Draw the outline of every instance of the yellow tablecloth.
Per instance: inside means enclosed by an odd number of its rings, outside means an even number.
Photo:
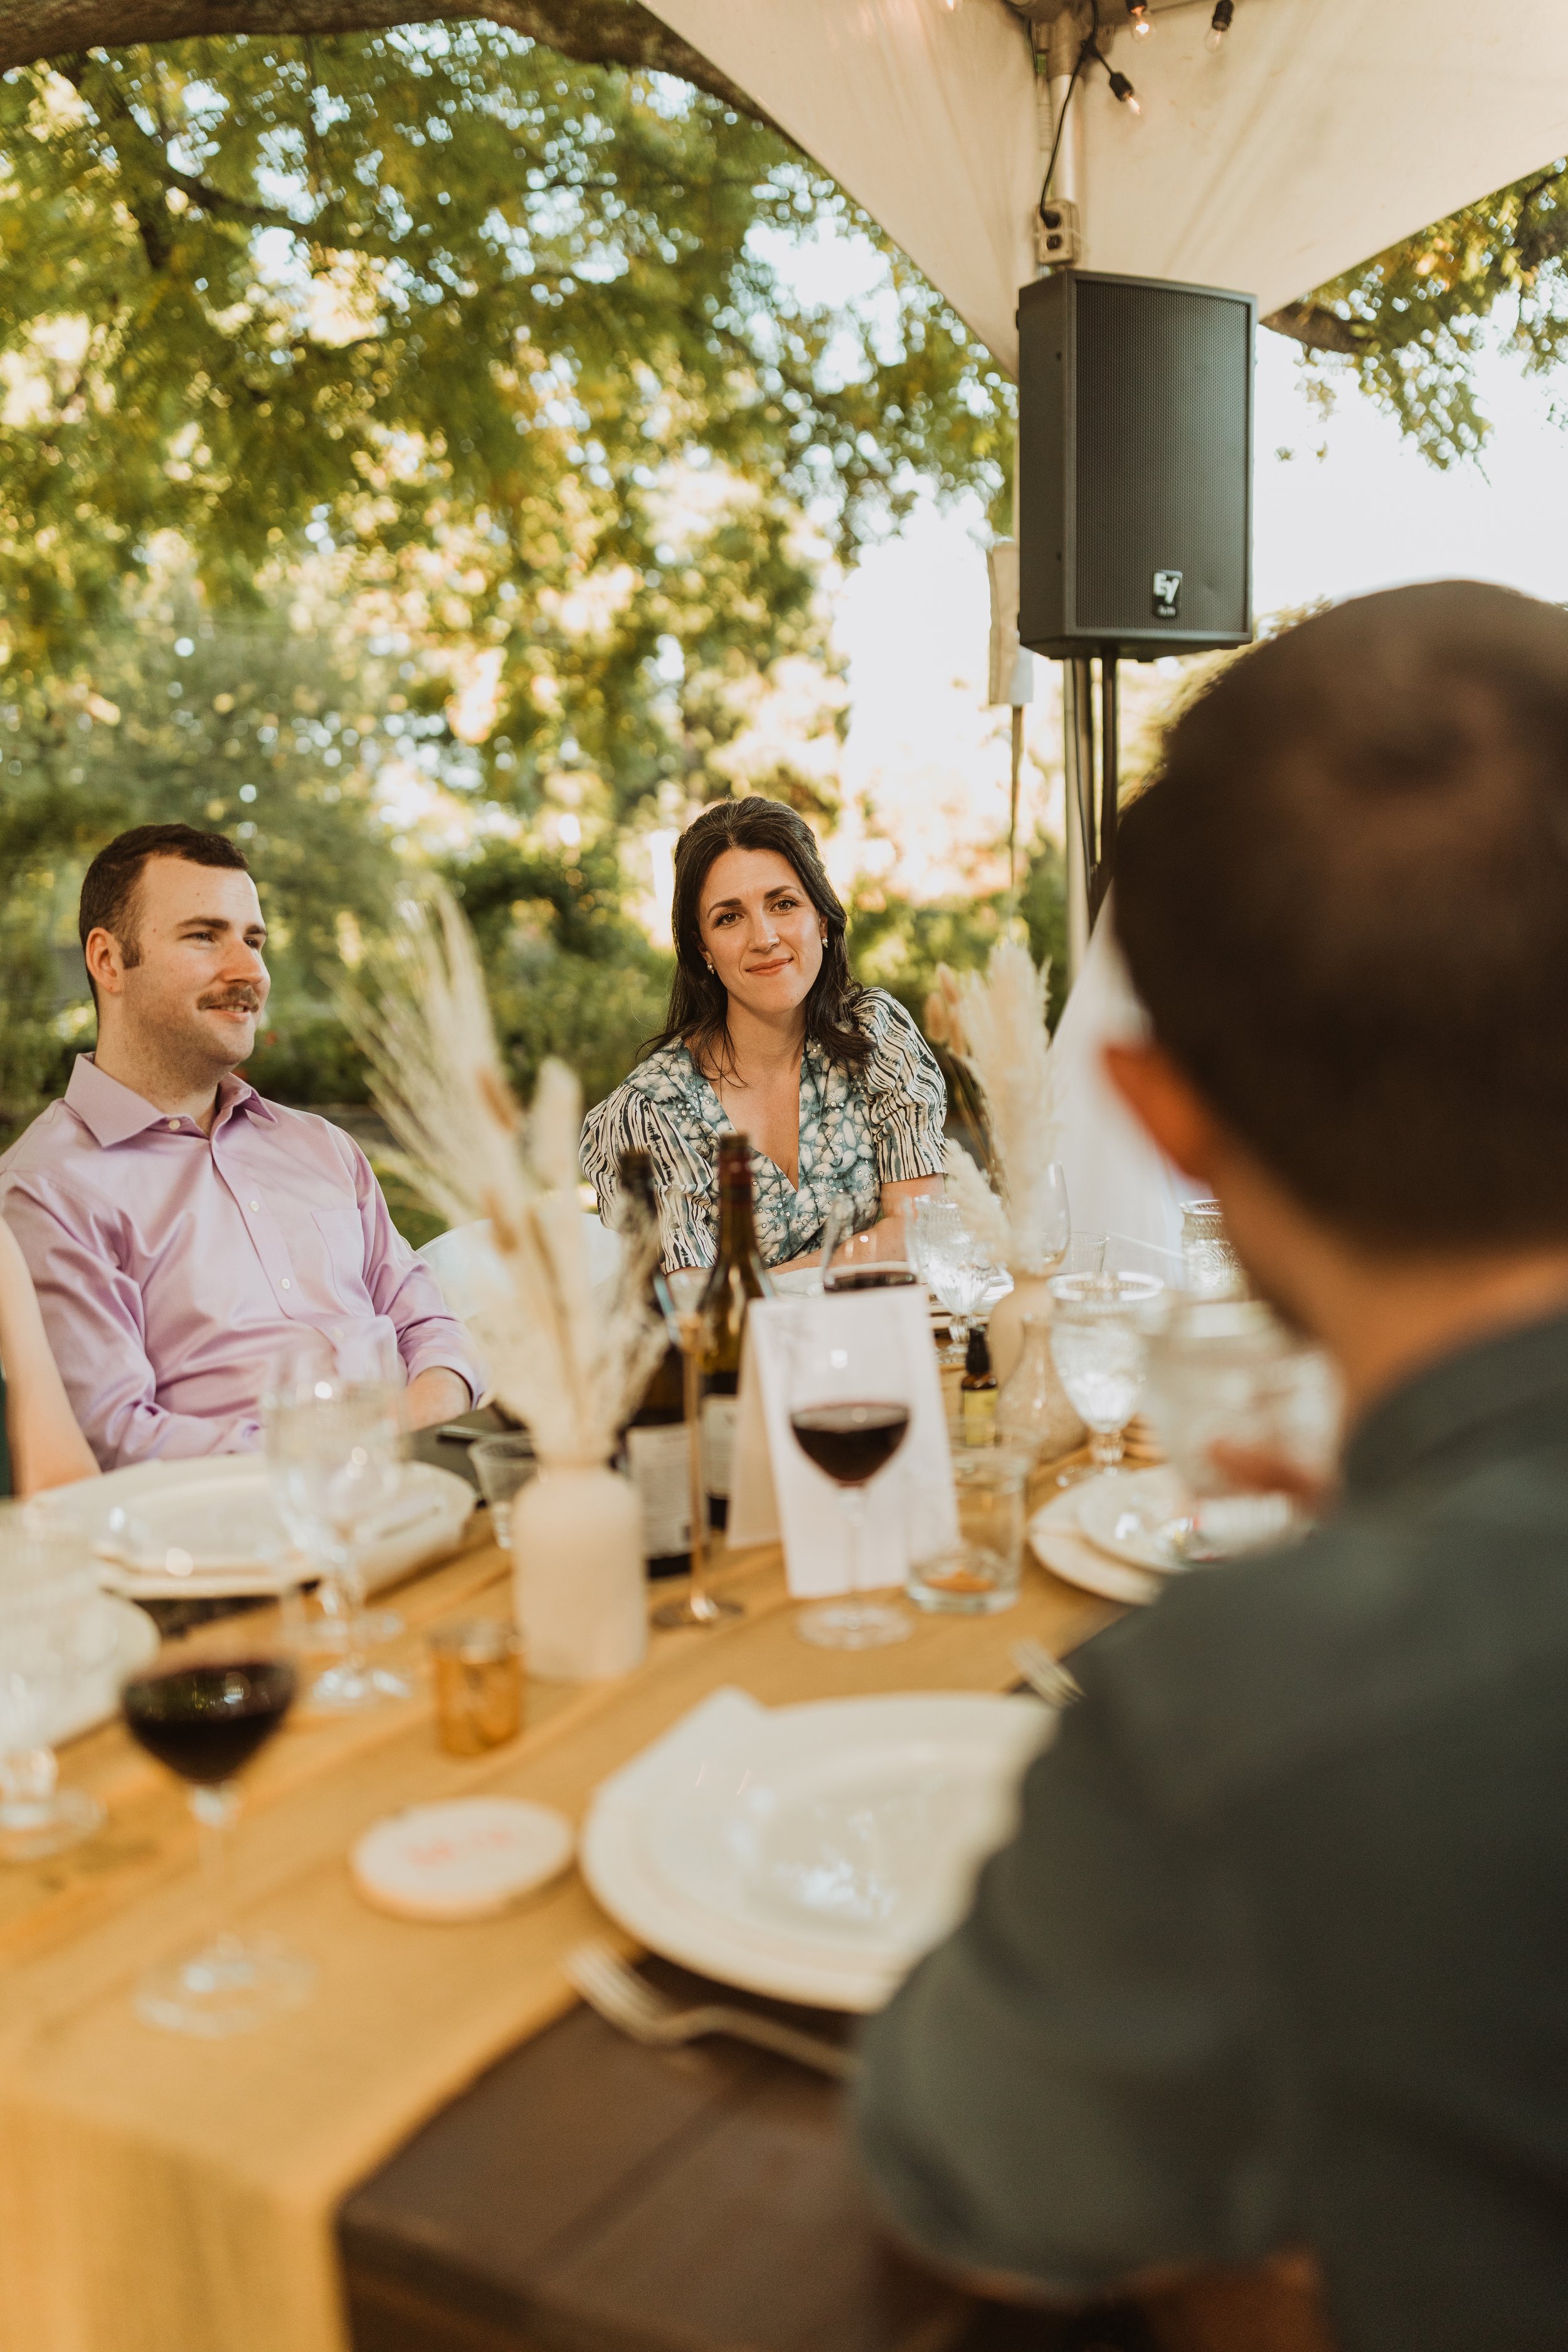
[[[644,1668],[620,1683],[569,1690],[530,1682],[524,1734],[488,1757],[458,1761],[437,1748],[427,1696],[358,1723],[297,1714],[248,1776],[248,1805],[235,1843],[231,1909],[241,1922],[281,1934],[317,1958],[321,1979],[311,2005],[255,2034],[207,2044],[151,2030],[132,2014],[131,1989],[147,1964],[196,1939],[206,1923],[184,1791],[111,1724],[66,1750],[64,1777],[108,1801],[108,1830],[92,1843],[42,1865],[0,1871],[0,2352],[345,2352],[331,2224],[340,2198],[480,2071],[571,2004],[560,1961],[574,1943],[607,1927],[575,1872],[506,1918],[458,1927],[405,1924],[369,1910],[352,1891],[344,1856],[369,1823],[405,1804],[482,1790],[533,1798],[579,1819],[595,1787],[714,1687],[734,1683],[767,1704],[890,1689],[1003,1687],[1015,1679],[1009,1651],[1026,1633],[1066,1650],[1116,1612],[1029,1566],[1019,1606],[993,1619],[923,1618],[906,1643],[861,1654],[823,1653],[797,1640],[776,1552],[742,1555],[722,1579],[749,1613],[718,1632],[660,1634]],[[438,1619],[509,1612],[508,1565],[482,1532],[463,1554],[404,1588],[407,1660],[420,1658],[424,1632]],[[230,1654],[268,1647],[276,1630],[260,1615],[229,1630]]]

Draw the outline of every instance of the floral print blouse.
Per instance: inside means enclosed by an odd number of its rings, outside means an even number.
[[[852,1017],[871,1043],[871,1053],[857,1069],[831,1059],[818,1045],[807,1045],[801,1066],[797,1183],[793,1185],[769,1157],[752,1152],[756,1234],[764,1264],[777,1265],[810,1249],[820,1236],[828,1204],[840,1192],[855,1198],[857,1230],[877,1222],[881,1185],[942,1174],[944,1156],[945,1085],[938,1065],[909,1013],[885,992],[868,988],[856,1001]],[[684,1044],[678,1041],[655,1051],[584,1121],[581,1151],[583,1172],[595,1189],[601,1215],[609,1221],[619,1188],[618,1160],[624,1151],[639,1148],[650,1153],[665,1225],[666,1260],[670,1266],[710,1265],[716,1251],[717,1139],[733,1125]]]

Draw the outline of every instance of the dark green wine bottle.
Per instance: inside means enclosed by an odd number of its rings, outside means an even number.
[[[721,1135],[718,1145],[719,1227],[716,1261],[701,1302],[702,1437],[703,1472],[711,1527],[721,1528],[727,1524],[745,1318],[752,1299],[773,1295],[755,1236],[751,1150],[745,1134]]]

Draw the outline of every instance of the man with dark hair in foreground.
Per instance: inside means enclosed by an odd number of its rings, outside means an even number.
[[[870,2032],[858,2119],[868,2168],[900,2229],[936,2258],[1053,2299],[1307,2246],[1318,2255],[1343,2352],[1542,2352],[1568,2341],[1568,614],[1494,588],[1447,583],[1374,596],[1320,616],[1239,659],[1173,729],[1158,778],[1124,820],[1115,919],[1153,1035],[1110,1056],[1120,1088],[1168,1153],[1213,1188],[1256,1286],[1333,1351],[1348,1388],[1349,1434],[1339,1507],[1300,1549],[1174,1580],[1155,1612],[1113,1627],[1073,1662],[1086,1694],[1028,1778],[1019,1835],[985,1870],[970,1919],[919,1969]]]
[[[83,881],[79,931],[100,1022],[94,1055],[78,1058],[65,1097],[44,1112],[0,1160],[0,1207],[27,1257],[52,1348],[82,1432],[106,1470],[143,1459],[245,1451],[259,1444],[258,1398],[289,1349],[312,1329],[394,1342],[405,1370],[410,1423],[427,1426],[469,1407],[482,1379],[465,1333],[447,1313],[435,1281],[395,1230],[370,1164],[352,1139],[320,1118],[269,1104],[235,1073],[250,1054],[269,988],[260,904],[242,853],[224,836],[171,824],[134,828],[100,851]]]

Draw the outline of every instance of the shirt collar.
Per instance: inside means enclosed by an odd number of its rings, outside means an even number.
[[[1543,1436],[1560,1439],[1568,1421],[1568,1316],[1560,1315],[1474,1343],[1412,1378],[1373,1410],[1352,1436],[1345,1456],[1345,1482],[1352,1495],[1375,1494],[1416,1475],[1429,1475],[1435,1466],[1467,1468],[1479,1459],[1500,1459]]]
[[[156,1127],[166,1126],[168,1115],[127,1087],[101,1071],[89,1055],[77,1056],[64,1099],[103,1149],[112,1148]],[[247,1082],[231,1071],[219,1079],[214,1131],[238,1109],[270,1119],[275,1116],[271,1108]]]

